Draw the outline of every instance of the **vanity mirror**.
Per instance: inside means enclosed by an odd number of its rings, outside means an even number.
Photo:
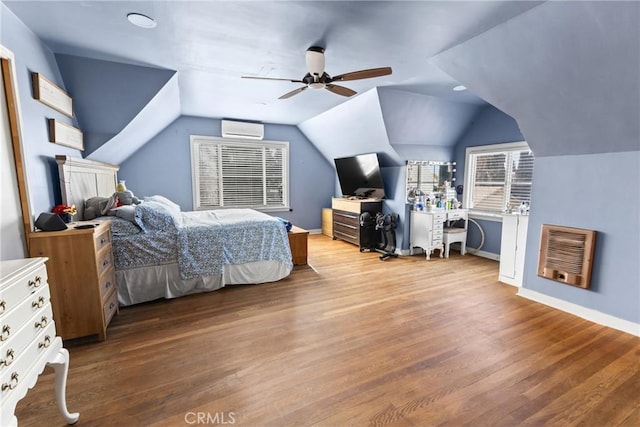
[[[443,191],[443,185],[446,180],[454,187],[455,179],[454,174],[456,171],[454,162],[430,161],[411,160],[407,161],[406,184],[406,198],[408,203],[414,203],[416,196],[435,194],[438,195]]]

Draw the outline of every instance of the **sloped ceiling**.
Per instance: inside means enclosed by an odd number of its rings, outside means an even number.
[[[301,130],[316,146],[331,163],[334,158],[372,152],[376,152],[381,155],[381,163],[383,167],[404,165],[408,157],[435,160],[451,160],[453,147],[469,124],[480,107],[475,104],[453,102],[425,95],[389,88],[373,89],[298,125]]]
[[[344,157],[358,154],[375,152],[381,154],[382,166],[390,166],[400,164],[401,160],[391,146],[386,132],[377,90],[372,89],[315,117],[305,121],[297,126],[305,135],[332,164],[334,158]]]
[[[149,103],[176,72],[172,70],[168,70],[110,61],[105,61],[70,55],[58,54],[55,57],[67,90],[73,98],[75,115],[79,126],[85,134],[85,155],[93,152],[101,145],[124,129],[141,110]]]
[[[451,88],[460,83],[427,61],[431,56],[487,30],[539,5],[540,1],[429,1],[407,2],[381,1],[371,2],[349,1],[129,1],[23,1],[3,0],[2,8],[22,20],[58,57],[64,74],[75,76],[65,78],[65,85],[74,86],[75,77],[81,76],[80,88],[68,88],[82,109],[98,109],[77,114],[89,139],[87,146],[92,158],[103,152],[121,152],[121,142],[114,148],[95,148],[116,133],[120,142],[126,140],[113,129],[127,129],[126,135],[150,135],[149,129],[163,128],[170,123],[157,124],[161,117],[173,117],[176,104],[166,105],[167,113],[154,115],[138,114],[132,117],[133,111],[152,98],[146,89],[156,86],[174,69],[178,78],[180,114],[202,117],[242,119],[267,123],[296,125],[346,103],[354,103],[347,110],[360,110],[362,100],[341,97],[323,90],[308,90],[292,99],[278,100],[279,96],[295,88],[291,82],[247,80],[239,76],[280,77],[300,80],[306,71],[303,52],[311,45],[326,47],[326,71],[332,75],[373,67],[392,66],[393,75],[344,83],[361,95],[375,87],[392,87],[446,100],[484,104],[483,100],[471,92],[452,92]],[[84,90],[91,73],[80,75],[78,69],[99,66],[103,60],[104,73],[132,74],[132,79],[107,79],[92,92]],[[152,16],[158,24],[152,31],[132,26],[126,19],[128,12],[139,12]],[[391,143],[409,136],[403,124],[394,125],[393,111],[387,108],[387,117],[375,126],[391,125]],[[116,94],[122,94],[117,109],[104,112],[110,102],[95,104]],[[140,81],[138,71],[147,68],[150,81]],[[399,156],[389,153],[389,161],[395,163]],[[435,146],[446,146],[446,141],[432,142]],[[141,68],[116,66],[117,62]],[[126,126],[122,125],[125,118],[134,119]],[[128,139],[135,147],[140,142]],[[149,117],[145,123],[137,117]]]
[[[180,93],[177,74],[173,76],[163,87],[125,127],[125,128],[107,142],[88,155],[87,158],[113,164],[120,164],[141,147],[158,134],[181,115],[180,106]]]
[[[484,33],[434,57],[433,62],[490,103],[515,118],[536,156],[547,156],[640,150],[640,2],[548,2],[524,13]]]
[[[444,100],[436,97],[383,87],[378,89],[384,120],[391,145],[411,145],[454,146],[478,108],[476,104],[468,104]]]

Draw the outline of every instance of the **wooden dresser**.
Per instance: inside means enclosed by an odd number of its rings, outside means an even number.
[[[17,425],[15,414],[16,405],[36,383],[37,379],[47,364],[53,366],[55,373],[55,389],[58,406],[66,421],[70,424],[77,422],[78,414],[70,414],[66,409],[65,392],[69,358],[67,350],[63,348],[61,338],[56,336],[56,326],[54,322],[50,300],[50,291],[47,280],[46,258],[31,258],[0,262],[0,419],[3,425]]]
[[[53,313],[56,319],[59,334],[64,340],[97,334],[100,340],[106,339],[106,330],[109,323],[118,310],[118,304],[111,242],[110,221],[94,221],[89,224],[97,224],[96,228],[80,229],[74,228],[88,223],[70,223],[67,230],[55,232],[35,232],[29,234],[29,252],[32,257],[49,257],[48,267]]]
[[[340,239],[358,246],[361,251],[375,247],[377,243],[377,232],[373,229],[363,229],[360,225],[360,215],[366,211],[375,219],[376,214],[382,211],[382,201],[371,199],[358,199],[332,198],[333,223],[332,227],[333,239]]]

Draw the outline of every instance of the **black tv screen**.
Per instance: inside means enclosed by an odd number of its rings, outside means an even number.
[[[335,165],[343,196],[350,197],[384,199],[385,195],[382,177],[380,169],[378,156],[375,152],[351,157],[338,158],[334,159]]]

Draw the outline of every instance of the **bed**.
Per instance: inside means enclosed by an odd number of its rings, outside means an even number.
[[[112,243],[119,304],[125,306],[165,298],[175,298],[195,293],[217,290],[229,285],[266,283],[281,280],[289,275],[293,267],[286,227],[278,218],[250,209],[227,209],[185,212],[176,204],[161,195],[146,197],[140,205],[128,207],[125,213],[95,219],[111,221]],[[75,204],[78,209],[78,217],[82,218],[84,201],[93,197],[109,197],[115,192],[118,166],[66,156],[55,156],[58,166],[63,204]]]

